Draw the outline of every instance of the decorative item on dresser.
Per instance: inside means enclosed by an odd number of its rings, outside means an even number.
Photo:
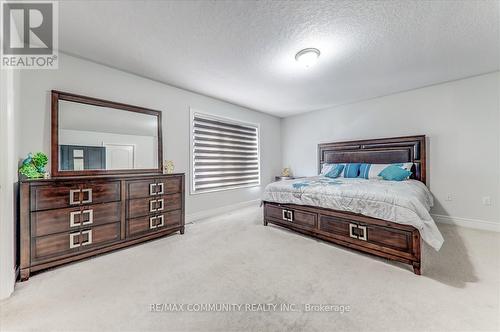
[[[176,232],[184,233],[184,197],[185,181],[184,174],[163,174],[161,112],[140,107],[52,90],[52,118],[51,165],[54,178],[35,180],[20,180],[19,268],[21,281],[28,279],[31,273],[160,237]]]
[[[184,174],[163,175],[159,174],[147,175],[128,175],[62,178],[42,180],[28,180],[20,182],[20,266],[21,280],[27,280],[31,272],[37,271],[99,254],[177,232],[184,233]]]
[[[271,223],[281,226],[347,247],[385,258],[413,265],[414,274],[421,274],[421,236],[418,230],[412,226],[405,225],[348,212],[309,206],[264,202],[264,225]],[[324,163],[396,163],[413,162],[413,179],[426,183],[426,161],[425,136],[413,136],[392,138],[318,144],[318,164],[319,172]]]

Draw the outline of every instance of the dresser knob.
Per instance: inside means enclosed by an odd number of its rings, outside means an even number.
[[[160,227],[164,226],[164,215],[161,215],[156,218],[159,219],[160,219],[160,223],[157,224],[156,227]]]
[[[75,205],[80,204],[80,189],[73,189],[72,191],[71,189],[69,193],[70,205]],[[75,198],[75,193],[77,197]]]
[[[164,194],[164,183],[162,182],[155,184],[160,187],[159,192],[158,190],[157,194],[160,195]]]
[[[156,205],[157,201],[155,200],[150,200],[149,203],[149,212],[155,212],[156,210]]]
[[[158,211],[162,211],[164,208],[164,199],[162,198],[163,199],[159,199],[155,202],[157,202],[156,209]],[[158,207],[158,203],[160,203],[160,207]]]
[[[93,222],[93,209],[89,209],[87,210],[83,210],[82,213],[82,217],[85,213],[86,214],[88,215],[88,219],[82,222],[82,225],[86,225],[94,223]]]
[[[79,239],[80,232],[69,233],[69,245],[70,249],[75,248],[80,246]],[[76,242],[75,244],[75,240],[76,238]]]
[[[84,204],[88,203],[92,203],[92,189],[83,189],[82,191],[84,198],[86,193],[87,195],[87,199],[83,199],[82,202]]]
[[[86,230],[81,232],[82,237],[87,236],[87,238],[86,240],[81,242],[81,246],[89,245],[92,244],[92,230]]]
[[[74,212],[70,212],[70,227],[74,227],[81,226],[81,211],[72,211]],[[75,221],[75,217],[78,216],[79,216],[79,221],[77,222]]]
[[[150,217],[149,223],[149,227],[150,229],[154,229],[158,227],[157,226],[155,222],[155,221],[157,217]]]
[[[157,184],[155,183],[151,183],[149,187],[150,196],[152,196],[157,195],[156,190],[156,188]]]

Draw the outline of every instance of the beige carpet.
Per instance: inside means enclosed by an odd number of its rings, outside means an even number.
[[[446,243],[438,254],[425,246],[423,276],[415,276],[409,267],[364,255],[287,231],[274,226],[264,227],[261,221],[261,209],[248,208],[188,225],[185,236],[177,235],[35,275],[28,282],[17,284],[14,295],[0,304],[0,330],[121,331],[243,330],[276,331],[363,331],[462,331],[499,330],[500,234],[440,225]],[[294,312],[275,311],[175,312],[149,312],[152,303],[197,304],[296,304]],[[350,305],[350,312],[304,312],[304,304]]]

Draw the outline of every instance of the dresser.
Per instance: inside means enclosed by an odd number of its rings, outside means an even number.
[[[184,215],[184,174],[143,174],[139,175],[120,175],[86,176],[20,181],[20,192],[19,259],[21,280],[27,280],[31,273],[147,241],[177,232],[184,233],[185,220]]]

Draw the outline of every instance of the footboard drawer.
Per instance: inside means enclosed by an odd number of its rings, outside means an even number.
[[[322,231],[329,233],[327,234],[337,235],[345,237],[350,237],[350,233],[352,232],[353,228],[358,225],[349,220],[337,217],[325,215],[320,215],[319,230]]]
[[[317,225],[317,214],[300,210],[289,206],[283,205],[278,205],[266,204],[265,209],[265,217],[273,219],[282,223],[300,227],[301,228],[315,229]]]
[[[370,246],[374,245],[380,247],[408,253],[411,252],[412,244],[412,232],[401,229],[379,225],[368,224],[363,222],[350,220],[335,216],[320,214],[319,231],[325,234],[341,239],[348,239],[359,245],[366,245]]]
[[[366,241],[373,244],[392,249],[405,252],[411,252],[412,246],[412,232],[387,227],[371,225],[359,224],[358,229],[359,229],[358,233],[362,234],[360,233],[366,232]]]

